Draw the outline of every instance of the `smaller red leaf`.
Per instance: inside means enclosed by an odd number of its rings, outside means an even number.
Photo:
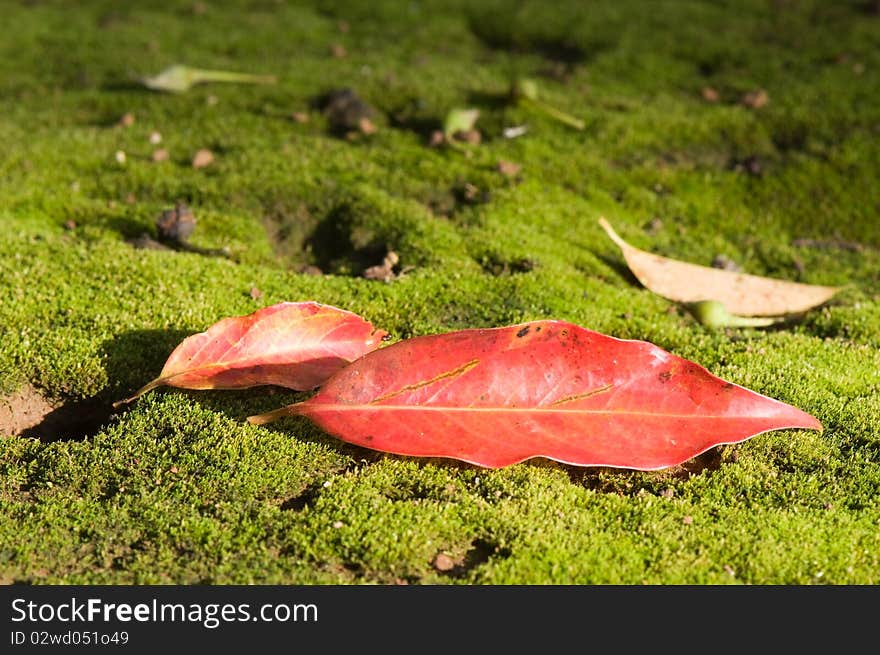
[[[380,345],[387,332],[376,329],[362,317],[348,311],[315,302],[282,302],[259,310],[249,315],[222,319],[206,331],[186,338],[170,355],[159,376],[139,390],[130,398],[117,402],[116,406],[130,402],[154,388],[165,385],[190,389],[240,389],[262,385],[276,385],[297,390],[309,390],[318,386],[344,366]]]

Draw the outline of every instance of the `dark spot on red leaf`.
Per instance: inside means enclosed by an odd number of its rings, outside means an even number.
[[[669,381],[669,380],[672,376],[672,372],[670,371],[663,371],[658,375],[658,379],[659,379],[661,383],[665,383]]]
[[[516,333],[517,338],[521,338],[528,334],[530,330],[530,326],[525,326]]]

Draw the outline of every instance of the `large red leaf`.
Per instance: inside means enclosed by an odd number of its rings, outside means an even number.
[[[368,354],[331,377],[313,398],[249,420],[257,425],[288,415],[305,415],[329,433],[354,444],[403,455],[455,458],[485,467],[501,467],[539,456],[581,466],[606,466],[649,470],[675,466],[718,444],[739,442],[762,432],[784,428],[823,429],[815,418],[796,408],[718,378],[700,366],[647,342],[620,340],[561,321],[540,321],[503,328],[472,330],[408,339]]]
[[[204,332],[188,337],[171,353],[159,377],[144,386],[134,396],[117,404],[131,401],[151,389],[164,385],[192,389],[238,389],[262,385],[277,385],[298,390],[308,390],[317,387],[345,365],[379,346],[387,332],[376,329],[360,316],[338,308],[313,302],[282,302],[261,309],[249,315],[222,319]]]

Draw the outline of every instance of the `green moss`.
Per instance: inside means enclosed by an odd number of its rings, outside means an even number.
[[[0,55],[0,293],[0,389],[5,394],[31,385],[58,402],[96,401],[103,408],[154,378],[177,343],[220,319],[284,300],[315,300],[359,313],[397,338],[555,317],[618,337],[649,340],[729,380],[810,411],[825,429],[766,433],[676,469],[651,473],[567,467],[539,460],[492,472],[452,462],[388,456],[345,445],[298,418],[254,428],[244,418],[306,396],[265,389],[236,392],[155,391],[80,436],[44,429],[39,437],[7,436],[0,444],[0,580],[34,583],[388,583],[441,584],[624,583],[874,584],[880,580],[880,437],[880,229],[872,187],[880,171],[875,139],[880,117],[880,22],[855,3],[654,3],[628,2],[562,3],[549,12],[543,3],[354,2],[222,3],[120,3],[94,0],[71,9],[61,2],[8,3]],[[712,330],[634,282],[596,220],[604,214],[633,246],[704,265],[723,253],[749,273],[847,287],[831,303],[782,328]],[[278,75],[272,86],[204,85],[178,96],[147,92],[132,81],[175,63]],[[228,250],[229,258],[133,248],[129,240],[155,232],[155,216],[181,200],[197,214],[194,245]],[[324,92],[348,85],[377,109],[378,132],[350,140],[334,134],[314,103]],[[483,144],[462,149],[429,147],[429,136],[453,107],[479,107]],[[585,121],[581,132],[509,103],[508,89],[517,74],[537,79],[543,99]],[[387,284],[359,276],[392,249],[407,274]],[[196,170],[189,162],[200,147],[214,151],[214,164]],[[741,97],[761,88],[769,95],[765,107],[747,108]],[[512,178],[496,169],[502,159],[523,166]],[[507,140],[502,129],[526,124],[526,135]],[[438,553],[452,558],[452,569],[433,566]],[[701,98],[704,86],[718,91],[718,103]],[[156,147],[168,148],[169,160],[153,162]],[[332,43],[345,45],[347,57],[330,56]],[[303,265],[319,266],[327,275],[301,274]],[[127,111],[136,117],[129,128],[116,124]],[[308,123],[289,118],[306,110]]]

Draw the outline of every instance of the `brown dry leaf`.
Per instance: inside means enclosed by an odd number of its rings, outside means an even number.
[[[169,158],[169,152],[166,148],[162,148],[155,150],[152,154],[152,162],[158,162],[167,161]]]
[[[206,167],[213,163],[214,159],[213,153],[208,149],[200,149],[195,154],[192,160],[192,167],[198,169]]]
[[[828,301],[841,287],[811,285],[729,271],[683,262],[646,252],[627,244],[615,231],[604,217],[599,219],[600,224],[609,236],[621,250],[630,269],[636,277],[646,288],[672,301],[688,303],[710,300],[721,302],[729,313],[744,316],[777,316],[802,312]]]
[[[128,127],[132,126],[135,122],[135,116],[132,112],[128,112],[123,114],[118,121],[118,125],[122,127]]]
[[[709,87],[704,87],[701,92],[702,97],[706,102],[713,103],[717,103],[720,99],[720,95],[716,89]]]

